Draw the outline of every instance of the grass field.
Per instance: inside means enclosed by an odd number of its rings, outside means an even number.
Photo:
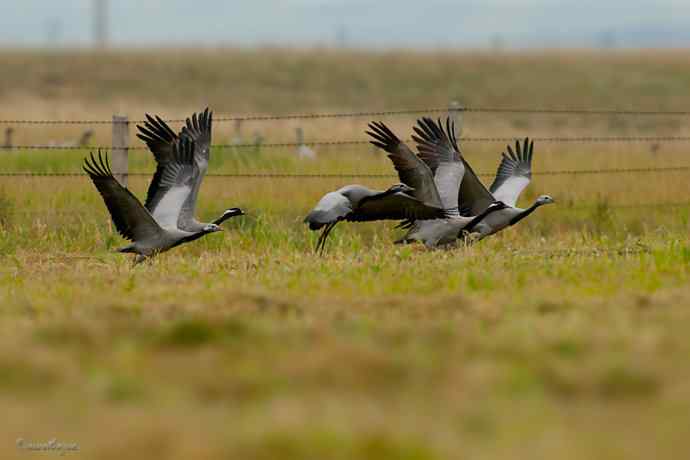
[[[389,459],[426,460],[452,458],[611,459],[686,458],[690,453],[690,338],[690,193],[686,171],[623,174],[536,175],[519,203],[526,204],[542,193],[550,193],[559,203],[539,209],[525,222],[475,246],[442,251],[390,244],[398,234],[392,222],[336,226],[324,259],[311,253],[316,237],[304,228],[301,219],[323,193],[353,181],[384,188],[397,178],[207,178],[200,193],[199,216],[210,219],[229,206],[242,206],[249,215],[229,221],[225,229],[133,269],[130,260],[111,251],[122,244],[94,187],[83,177],[0,177],[0,359],[1,459],[18,459],[41,455],[16,448],[16,440],[77,442],[81,451],[65,455],[91,459]],[[445,106],[451,98],[482,106],[583,106],[678,110],[688,107],[688,53],[469,55],[445,53],[337,53],[329,51],[185,51],[154,56],[148,51],[96,55],[2,52],[6,69],[0,77],[1,118],[107,118],[117,110],[139,119],[146,110],[176,117],[210,104],[219,113],[276,113]],[[463,119],[465,135],[686,135],[686,118],[468,115]],[[391,173],[388,159],[365,146],[321,147],[316,162],[300,162],[289,148],[253,151],[215,150],[210,172]],[[687,166],[687,144],[670,142],[655,146],[644,143],[535,144],[535,171]],[[257,123],[244,127],[248,136],[257,128],[272,142],[290,141],[294,126],[304,125],[309,139],[362,139],[367,119]],[[0,151],[0,171],[78,172],[84,151]],[[494,173],[502,143],[465,143],[463,152],[479,172]],[[80,127],[16,127],[18,143],[40,144],[77,135]],[[145,151],[133,151],[130,158],[131,171],[151,172],[154,164]],[[409,134],[413,116],[386,118],[403,136]],[[133,175],[129,188],[143,198],[149,179]],[[232,124],[217,123],[214,142],[224,143],[231,134]],[[107,128],[99,128],[95,144],[109,144]],[[37,69],[24,79],[18,73],[25,68]]]

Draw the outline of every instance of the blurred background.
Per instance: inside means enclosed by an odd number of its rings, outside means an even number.
[[[3,0],[0,4],[3,13],[0,19],[0,44],[5,47],[65,48],[99,46],[127,47],[136,46],[305,46],[369,48],[438,48],[511,49],[564,47],[581,48],[683,47],[690,44],[690,3],[684,0],[610,0],[605,2],[590,0],[489,0],[482,2],[462,0],[431,0],[423,2],[384,0],[374,2],[359,0],[259,0],[248,2],[229,2],[222,0],[207,0],[200,4],[186,0],[66,0],[55,2],[36,0],[15,1]]]
[[[690,340],[690,200],[688,146],[690,139],[690,0],[598,0],[416,0],[159,0],[0,0],[0,365],[1,459],[27,459],[32,453],[17,448],[14,440],[78,442],[84,459],[431,460],[455,458],[564,460],[690,458]],[[324,259],[311,256],[316,236],[305,228],[302,219],[324,193],[354,182],[382,190],[398,179],[387,156],[367,143],[366,123],[380,119],[407,140],[418,116],[455,117],[461,129],[461,152],[487,184],[493,180],[502,151],[517,138],[535,138],[534,175],[518,204],[525,207],[543,193],[558,201],[481,244],[448,252],[395,246],[394,222],[338,226]],[[118,176],[138,198],[145,197],[155,161],[135,132],[145,113],[161,115],[178,131],[182,119],[208,105],[215,111],[211,163],[199,196],[198,217],[208,221],[230,205],[244,208],[248,216],[228,222],[228,231],[179,248],[135,269],[113,249],[122,245],[100,196],[80,168],[86,154],[98,147],[108,149]],[[113,115],[127,116],[130,123],[112,123]]]

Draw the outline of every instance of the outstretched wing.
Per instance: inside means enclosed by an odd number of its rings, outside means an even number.
[[[110,213],[117,230],[123,237],[131,241],[139,241],[155,237],[161,234],[162,230],[148,211],[144,208],[136,197],[116,180],[112,174],[107,156],[103,157],[99,151],[97,160],[91,152],[90,158],[85,159],[83,169],[89,176],[101,195]]]
[[[196,148],[194,154],[195,160],[202,171],[202,176],[205,172],[210,158],[210,148],[212,136],[212,112],[207,108],[200,114],[194,113],[191,118],[187,118],[185,124],[180,133],[180,137],[187,136],[195,142]]]
[[[178,136],[169,126],[164,120],[157,116],[154,117],[148,114],[145,114],[147,120],[143,122],[145,126],[137,125],[138,132],[137,136],[146,143],[158,163],[167,162],[171,159],[172,151],[172,146],[177,140]]]
[[[194,161],[194,142],[186,137],[181,137],[173,146],[170,160],[162,170],[156,182],[156,189],[152,191],[157,198],[156,205],[151,214],[158,224],[162,227],[186,230],[181,224],[183,208],[193,191],[193,187],[199,175],[199,171]]]
[[[167,191],[161,187],[161,180],[166,171],[173,159],[173,152],[178,140],[178,136],[169,126],[164,120],[157,116],[153,117],[146,113],[147,121],[144,122],[144,126],[137,125],[138,132],[137,137],[144,141],[153,154],[157,164],[156,170],[149,186],[145,203],[146,209],[153,213]]]
[[[187,137],[194,141],[195,146],[194,153],[194,159],[198,172],[194,180],[192,193],[188,197],[184,204],[180,218],[180,224],[182,228],[187,228],[195,223],[194,215],[197,199],[201,183],[207,171],[210,158],[210,150],[212,134],[212,114],[207,107],[204,112],[198,115],[196,113],[186,120],[186,124],[182,129],[179,137]]]
[[[438,207],[429,206],[412,196],[401,192],[390,194],[385,192],[370,197],[366,197],[361,200],[358,205],[351,213],[347,215],[346,220],[351,221],[397,220],[420,220],[440,218],[446,217],[446,213],[442,208]]]
[[[145,206],[155,216],[162,214],[158,207],[173,186],[170,179],[181,173],[175,152],[182,139],[192,143],[194,147],[191,164],[186,159],[184,164],[195,165],[197,170],[194,174],[191,192],[185,195],[185,200],[177,217],[176,226],[184,230],[194,231],[194,214],[199,188],[208,167],[210,155],[212,120],[212,112],[207,108],[203,113],[189,117],[178,136],[159,116],[153,117],[147,114],[144,126],[137,125],[139,132],[137,136],[145,142],[154,155],[157,163],[157,168],[148,190]],[[168,178],[163,184],[163,177]]]
[[[502,160],[498,168],[496,177],[490,189],[496,200],[499,200],[511,206],[515,206],[520,194],[530,182],[531,178],[531,166],[533,151],[533,141],[530,142],[526,137],[521,147],[519,140],[515,144],[515,153],[508,144],[507,148],[508,154],[502,152]]]
[[[442,207],[442,202],[434,181],[433,173],[429,167],[421,158],[416,155],[382,122],[373,122],[368,125],[370,129],[367,134],[374,139],[371,143],[387,152],[389,157],[392,161],[402,183],[414,188],[414,196],[421,201],[431,206]]]
[[[465,169],[465,173],[461,182],[458,200],[461,215],[466,216],[475,216],[485,210],[489,205],[495,201],[493,195],[488,191],[464,157],[462,159]]]
[[[417,121],[418,126],[413,127],[416,134],[412,138],[417,144],[421,157],[427,161],[431,168],[435,170],[434,179],[444,208],[453,212],[458,212],[458,194],[465,171],[455,133],[454,123],[448,117],[446,121],[445,132],[441,119],[436,122],[426,117]]]

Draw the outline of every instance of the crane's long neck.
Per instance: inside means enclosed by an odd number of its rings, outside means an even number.
[[[193,241],[202,237],[209,233],[213,232],[209,230],[202,230],[189,235],[184,237],[177,241],[171,248],[174,247]]]
[[[369,200],[376,198],[382,198],[397,193],[399,190],[394,187],[393,187],[381,192],[369,190],[366,191],[365,195],[358,199],[355,199],[353,204],[358,207],[362,205]]]
[[[394,186],[382,192],[378,193],[376,193],[368,197],[365,198],[368,199],[376,197],[378,198],[396,194],[396,193],[400,192],[400,189],[399,189]],[[361,200],[360,203],[361,205]]]
[[[463,228],[464,231],[471,232],[477,224],[478,224],[488,215],[503,208],[489,206],[482,212],[470,220],[468,224]]]
[[[212,223],[218,225],[222,224],[225,221],[230,218],[244,214],[240,211],[236,211],[234,212],[227,212],[223,213],[220,217],[213,221]]]
[[[537,202],[533,203],[529,208],[525,209],[520,213],[514,217],[513,218],[509,223],[510,227],[511,226],[515,224],[529,215],[537,209],[542,204],[537,201]]]

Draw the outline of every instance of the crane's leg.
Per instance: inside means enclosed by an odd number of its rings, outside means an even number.
[[[330,223],[325,226],[320,235],[316,245],[315,252],[320,255],[322,255],[328,233],[329,228],[333,225]]]
[[[319,254],[323,241],[324,243],[324,237],[328,228],[331,224],[326,224],[320,234],[315,247],[315,252]]]
[[[470,232],[463,230],[461,233],[461,238],[464,246],[469,246],[479,241],[485,237],[479,232],[474,231]]]
[[[325,248],[325,244],[328,237],[330,233],[334,227],[338,222],[334,222],[326,225],[317,243],[316,252],[321,256],[323,255]]]
[[[325,245],[328,238],[332,230],[336,224],[337,223],[331,223],[325,231],[323,242],[321,248],[320,254],[322,257],[325,251]]]
[[[147,259],[147,257],[141,254],[137,254],[133,259],[133,265],[131,266],[135,266],[143,262]]]

